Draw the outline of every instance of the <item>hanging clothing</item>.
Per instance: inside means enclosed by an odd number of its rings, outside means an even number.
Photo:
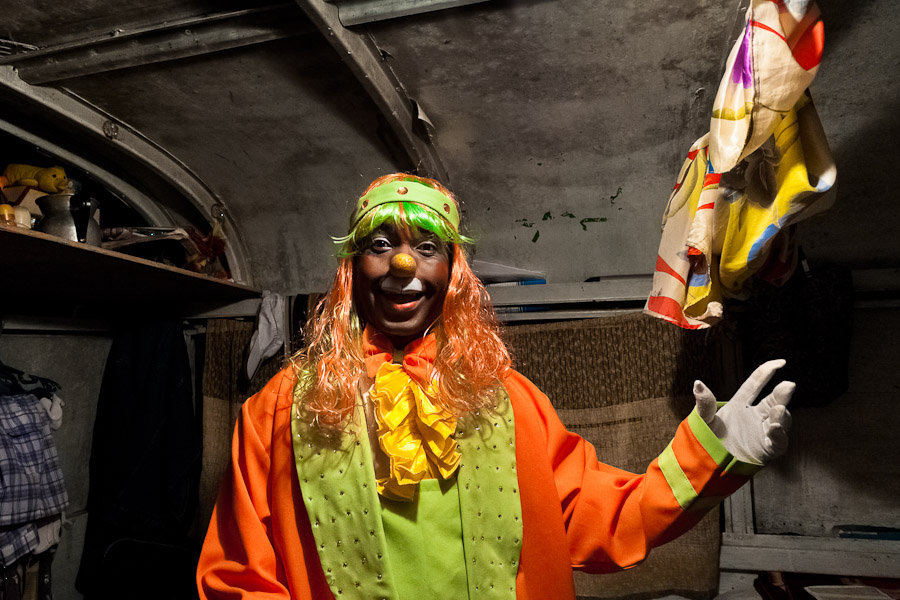
[[[9,565],[39,547],[38,522],[61,514],[69,503],[55,443],[51,431],[50,417],[37,396],[30,394],[0,395],[0,564]]]
[[[103,375],[91,450],[87,526],[76,586],[87,597],[118,593],[116,579],[134,578],[163,564],[168,565],[165,579],[169,597],[182,597],[176,581],[188,566],[194,553],[188,534],[197,506],[201,445],[199,421],[194,408],[193,383],[182,326],[178,320],[133,324],[115,335]],[[153,597],[155,578],[133,591],[136,597]]]
[[[246,380],[249,384],[262,363],[276,354],[285,345],[284,297],[265,289],[255,324],[255,329],[251,337],[247,353]]]
[[[756,274],[772,282],[785,282],[796,266],[796,244],[793,225],[824,210],[833,203],[836,169],[824,132],[807,89],[817,69],[822,49],[822,25],[816,5],[809,2],[800,20],[782,3],[754,0],[747,14],[747,25],[731,53],[714,105],[710,132],[692,145],[678,177],[663,218],[663,228],[651,291],[644,312],[690,329],[708,327],[721,317],[723,297],[746,297],[748,280]]]

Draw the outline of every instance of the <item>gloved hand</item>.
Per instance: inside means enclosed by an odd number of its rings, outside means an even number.
[[[795,388],[795,383],[786,381],[779,383],[772,392],[757,404],[753,404],[759,394],[777,370],[785,365],[785,360],[771,360],[758,367],[744,383],[729,402],[717,410],[716,398],[706,385],[697,379],[694,384],[694,392],[698,413],[733,456],[746,463],[762,464],[784,454],[788,443],[787,433],[791,423],[791,416],[786,408]]]

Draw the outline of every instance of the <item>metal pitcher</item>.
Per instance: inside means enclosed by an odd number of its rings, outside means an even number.
[[[41,197],[35,201],[43,214],[42,218],[36,229],[42,232],[65,239],[94,246],[101,246],[101,231],[95,215],[100,206],[96,199],[81,195],[73,194],[55,194]]]

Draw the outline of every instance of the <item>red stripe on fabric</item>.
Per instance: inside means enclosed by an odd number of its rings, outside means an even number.
[[[715,205],[715,203],[709,203],[702,205],[697,208],[698,211],[703,210],[713,209]]]
[[[681,306],[671,298],[660,296],[649,296],[647,305],[649,309],[661,315],[674,322],[680,322],[684,318],[682,313]]]
[[[700,256],[703,254],[702,251],[694,247],[689,247],[687,254],[689,256]]]
[[[650,296],[648,299],[647,308],[653,312],[662,316],[674,324],[686,329],[698,329],[701,325],[694,325],[689,323],[683,315],[681,307],[676,301],[671,298],[660,296]]]
[[[792,50],[792,54],[799,65],[806,70],[809,70],[816,67],[820,62],[824,47],[824,25],[821,20],[805,31]]]
[[[685,286],[686,284],[685,279],[673,269],[663,260],[661,256],[658,256],[655,269],[656,271],[668,274],[676,279]]]
[[[770,32],[774,34],[786,42],[787,41],[783,35],[776,30],[760,22],[751,19],[751,25],[765,30]]]
[[[680,188],[682,184],[680,183],[676,183],[674,187],[674,191],[676,191]]]
[[[706,187],[711,185],[715,185],[719,184],[721,177],[721,173],[711,173],[707,174],[704,180],[703,187]]]
[[[697,155],[699,153],[699,149],[695,149],[697,150],[690,151],[687,156],[688,160],[693,160]]]

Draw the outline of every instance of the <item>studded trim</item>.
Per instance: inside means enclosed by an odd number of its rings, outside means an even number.
[[[522,514],[516,467],[515,426],[513,411],[506,390],[500,387],[495,410],[490,413],[479,411],[460,420],[455,434],[462,457],[458,478],[458,485],[470,599],[488,599],[515,598],[515,582],[521,553],[522,535]]]
[[[296,402],[292,410],[291,428],[295,462],[304,503],[310,522],[318,553],[326,579],[335,597],[398,599],[398,594],[388,575],[391,571],[384,541],[385,536],[380,514],[371,448],[364,427],[364,415],[360,404],[354,416],[354,425],[349,431],[337,436],[326,436],[301,415]]]

